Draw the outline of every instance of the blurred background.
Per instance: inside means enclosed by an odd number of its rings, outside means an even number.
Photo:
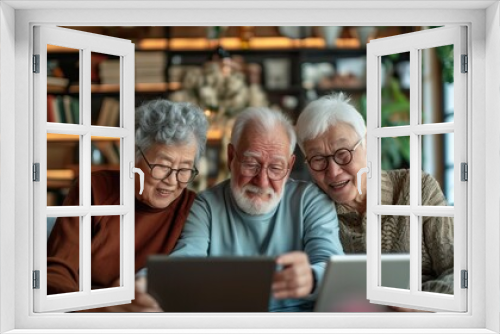
[[[137,106],[151,99],[166,98],[175,101],[190,101],[202,107],[210,122],[207,150],[198,167],[200,174],[191,187],[198,192],[228,177],[226,165],[226,149],[235,115],[248,106],[264,106],[280,110],[295,121],[307,103],[323,95],[338,92],[345,92],[366,119],[366,43],[373,39],[387,37],[427,29],[432,27],[332,26],[328,27],[260,26],[220,27],[66,27],[73,29],[132,40],[136,47],[135,62],[135,101]],[[47,122],[79,123],[79,85],[80,81],[79,50],[48,45],[48,70]],[[421,83],[422,89],[420,119],[422,123],[453,122],[453,48],[446,46],[422,51]],[[120,58],[93,52],[91,58],[91,86],[92,125],[117,127],[120,123]],[[410,86],[409,54],[396,54],[382,57],[381,126],[409,125]],[[79,173],[79,136],[74,136],[48,133],[47,138],[47,205],[60,205]],[[441,185],[449,204],[453,206],[453,134],[422,136],[422,169],[435,177]],[[92,170],[107,169],[119,169],[120,139],[105,137],[92,137]],[[381,139],[382,169],[409,168],[409,137]],[[303,156],[297,148],[297,158],[291,177],[298,179],[309,179]]]

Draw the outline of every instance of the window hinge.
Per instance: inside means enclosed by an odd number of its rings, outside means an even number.
[[[33,56],[33,73],[40,73],[40,55],[36,54],[34,55]]]
[[[468,56],[466,55],[461,55],[461,73],[468,73]]]
[[[38,270],[34,270],[33,273],[33,289],[40,289],[40,271]]]
[[[468,164],[466,163],[461,163],[461,181],[468,181]]]
[[[40,181],[40,164],[38,163],[34,163],[33,166],[33,181],[38,182]]]
[[[461,270],[461,288],[463,289],[467,289],[468,287],[468,271],[466,270]]]

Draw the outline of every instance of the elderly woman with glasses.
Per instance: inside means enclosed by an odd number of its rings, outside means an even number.
[[[325,96],[309,104],[298,118],[296,129],[299,145],[306,157],[306,162],[313,180],[330,198],[335,203],[339,220],[341,241],[345,253],[366,253],[366,195],[366,174],[363,174],[361,183],[362,195],[357,192],[357,172],[367,165],[366,148],[366,127],[363,118],[343,94],[339,93]],[[446,217],[424,217],[422,228],[422,290],[448,294],[453,294],[453,219]],[[409,216],[381,216],[381,248],[383,253],[410,253],[410,229]],[[383,205],[409,205],[409,196],[410,186],[409,169],[381,171],[381,196]],[[422,173],[422,204],[431,206],[446,205],[444,196],[437,181],[426,173]]]
[[[173,250],[195,197],[195,193],[185,188],[199,174],[195,166],[205,148],[208,123],[204,114],[200,108],[188,103],[175,103],[165,100],[153,100],[136,109],[136,164],[144,173],[144,191],[139,195],[139,177],[136,177],[135,198],[135,268],[136,272],[145,266],[148,256],[152,254],[168,254]],[[47,276],[48,280],[47,285],[48,294],[55,294],[79,291],[79,217],[62,217],[57,220],[48,242]],[[119,285],[120,275],[120,216],[93,216],[91,223],[91,271],[93,288],[105,288]],[[120,205],[120,171],[105,170],[92,173],[91,181],[92,205]],[[155,301],[145,291],[145,280],[143,276],[137,275],[135,300],[130,304],[99,309],[99,311],[161,311]],[[79,205],[79,191],[77,183],[70,191],[63,205]]]

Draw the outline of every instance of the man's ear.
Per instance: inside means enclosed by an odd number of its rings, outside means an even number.
[[[296,159],[296,157],[293,153],[291,157],[290,156],[289,165],[289,166],[290,171],[293,167]]]
[[[229,171],[231,171],[231,166],[233,158],[234,160],[235,153],[235,149],[234,147],[230,142],[227,146],[227,166]]]

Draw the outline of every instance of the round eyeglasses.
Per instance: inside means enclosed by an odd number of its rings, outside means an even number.
[[[289,170],[285,165],[281,164],[271,164],[266,167],[264,167],[260,164],[256,162],[246,162],[240,161],[238,154],[235,151],[236,158],[236,162],[240,163],[240,175],[247,177],[254,177],[259,174],[262,169],[266,169],[268,178],[273,181],[279,181],[283,179],[287,174]]]
[[[330,158],[334,158],[333,159],[337,165],[342,166],[349,164],[352,160],[354,150],[355,151],[362,141],[362,137],[355,145],[352,149],[343,148],[339,149],[332,155],[315,155],[310,158],[306,158],[306,162],[312,170],[317,171],[323,171],[327,169],[329,165]]]
[[[167,178],[175,171],[176,180],[180,183],[188,183],[193,181],[195,177],[199,174],[198,170],[195,168],[191,169],[187,168],[174,169],[168,166],[160,164],[150,164],[143,152],[139,149],[140,152],[150,169],[150,174],[153,179],[158,180],[163,180]]]

